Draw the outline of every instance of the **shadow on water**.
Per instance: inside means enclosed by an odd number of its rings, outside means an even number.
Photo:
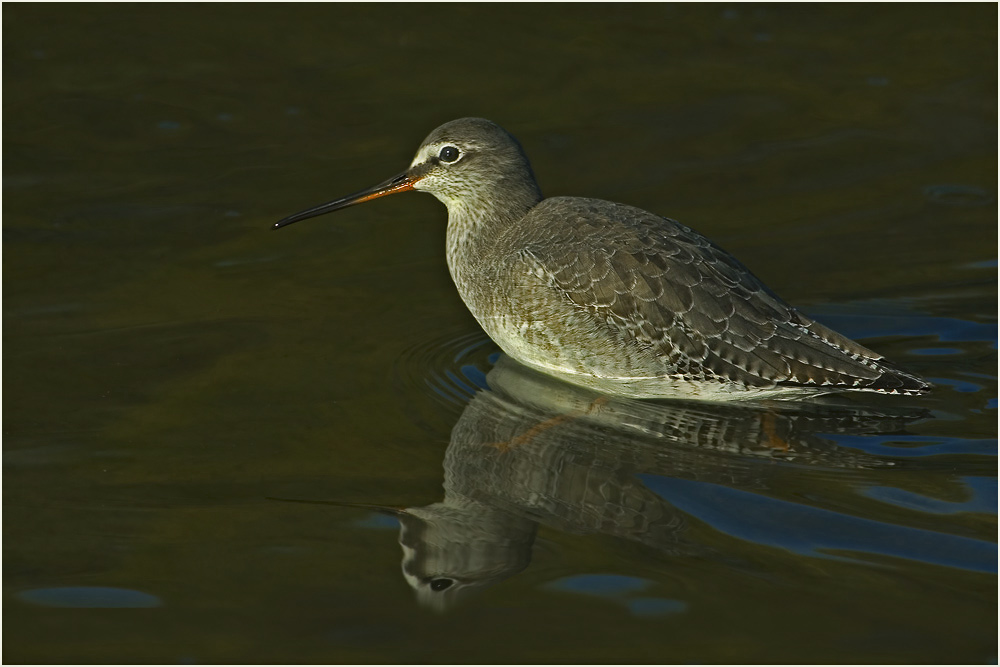
[[[904,456],[877,455],[840,443],[861,436],[907,437],[906,424],[931,416],[923,409],[858,407],[832,399],[819,403],[767,403],[740,405],[677,401],[641,401],[603,396],[557,381],[494,353],[495,364],[485,376],[476,364],[464,363],[460,375],[450,370],[437,377],[436,394],[449,400],[466,392],[473,392],[454,426],[444,456],[444,499],[421,507],[393,507],[324,501],[333,504],[374,509],[399,520],[403,575],[422,606],[443,611],[527,569],[539,526],[575,534],[599,534],[638,543],[667,558],[691,555],[723,560],[731,556],[688,536],[691,521],[702,522],[732,537],[809,556],[850,560],[877,554],[978,571],[992,572],[997,558],[996,544],[898,525],[820,507],[795,498],[781,498],[781,473],[795,473],[807,486],[849,474],[853,485],[879,487],[880,476],[902,465],[913,466]],[[470,339],[456,342],[461,349],[454,361],[487,348],[486,341]]]

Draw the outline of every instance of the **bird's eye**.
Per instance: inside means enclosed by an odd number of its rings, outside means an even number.
[[[442,591],[450,587],[454,583],[453,580],[445,578],[439,578],[431,581],[430,586],[433,591]]]
[[[455,146],[449,146],[442,147],[439,153],[439,159],[443,162],[450,163],[455,161],[459,158],[460,152]]]

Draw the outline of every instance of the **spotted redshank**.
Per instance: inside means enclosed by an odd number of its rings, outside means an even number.
[[[450,273],[464,302],[489,336],[511,357],[531,367],[600,392],[640,398],[679,397],[712,400],[800,397],[848,390],[913,395],[930,389],[928,382],[891,364],[883,356],[808,318],[780,299],[733,256],[683,224],[627,205],[578,197],[543,198],[520,142],[502,128],[486,119],[464,118],[439,126],[424,140],[408,170],[372,188],[300,212],[273,224],[276,228],[390,194],[411,190],[428,192],[448,206],[446,253]]]

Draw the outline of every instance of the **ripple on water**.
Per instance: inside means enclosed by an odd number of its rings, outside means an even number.
[[[437,435],[449,434],[455,420],[478,390],[487,389],[486,375],[500,353],[496,344],[481,331],[459,333],[451,332],[413,344],[401,353],[394,364],[392,383],[408,415],[414,422]]]

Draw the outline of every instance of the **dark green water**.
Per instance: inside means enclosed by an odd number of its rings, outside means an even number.
[[[978,663],[996,661],[997,369],[997,11],[995,5],[90,5],[4,5],[3,393],[4,655],[6,662],[549,663],[887,662]],[[445,210],[429,196],[405,194],[271,233],[269,224],[289,213],[378,182],[407,166],[421,138],[439,123],[469,114],[492,118],[520,137],[546,193],[602,197],[675,217],[726,247],[792,304],[935,382],[929,397],[773,410],[662,404],[602,403],[504,368],[449,284],[443,249]],[[453,582],[435,596],[429,581]]]

